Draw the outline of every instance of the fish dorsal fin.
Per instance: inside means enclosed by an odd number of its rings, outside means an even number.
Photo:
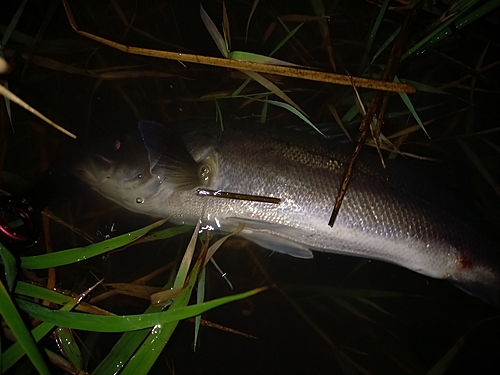
[[[285,237],[296,238],[303,234],[302,230],[279,224],[262,222],[257,220],[248,219],[233,217],[225,219],[232,225],[236,225],[239,223],[244,223],[245,227],[239,235],[263,247],[273,251],[290,255],[294,257],[308,259],[313,258],[313,254],[309,248],[303,244],[291,240]]]
[[[183,141],[174,130],[159,123],[151,121],[140,121],[138,125],[144,145],[148,154],[149,164],[151,173],[159,178],[160,182],[170,184],[173,189],[178,190],[190,190],[200,185],[200,175],[199,166],[187,150]]]

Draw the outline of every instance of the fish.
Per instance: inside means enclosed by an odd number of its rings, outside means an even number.
[[[364,155],[357,163],[339,213],[333,227],[328,224],[339,186],[342,182],[350,156],[346,146],[321,136],[282,128],[251,123],[225,127],[223,132],[218,124],[181,123],[167,126],[151,121],[139,121],[137,132],[112,142],[104,149],[90,151],[72,167],[72,173],[102,195],[131,211],[165,219],[174,224],[196,225],[201,219],[204,228],[232,233],[241,222],[245,226],[239,235],[267,249],[300,258],[312,258],[315,251],[360,257],[392,263],[433,278],[447,280],[466,292],[500,308],[500,264],[496,244],[453,213],[437,204],[446,194],[438,195],[439,189],[424,183],[401,163],[383,169],[379,160],[371,155]],[[215,198],[202,192],[220,192],[270,198],[276,201]]]

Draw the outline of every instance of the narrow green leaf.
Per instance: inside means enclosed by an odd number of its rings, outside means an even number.
[[[42,269],[61,266],[74,263],[88,259],[129,244],[148,233],[151,230],[163,224],[166,220],[161,220],[150,225],[132,232],[98,243],[82,247],[46,254],[35,256],[21,257],[21,267],[29,269]]]
[[[191,263],[195,248],[201,222],[199,219],[198,222],[193,232],[192,236],[185,252],[178,272],[174,282],[173,289],[179,289],[184,285]]]
[[[220,123],[221,129],[221,131],[224,131],[224,119],[223,117],[221,108],[217,100],[215,100],[216,114],[216,122],[219,123]]]
[[[124,369],[122,375],[134,375],[147,374],[173,333],[179,321],[175,320],[167,324],[159,324],[155,325],[138,350]],[[188,304],[189,300],[200,270],[204,256],[202,252],[188,278],[187,283],[169,307],[167,313],[183,308]]]
[[[310,126],[316,131],[323,136],[327,136],[318,128],[308,119],[300,112],[291,106],[285,103],[280,102],[272,100],[265,100],[268,103],[285,109],[291,112],[305,122]],[[264,100],[254,99],[260,101],[264,101]]]
[[[406,93],[398,93],[405,104],[421,128],[430,140],[430,136],[425,128],[425,127],[417,113],[411,101]],[[397,76],[394,77],[394,82],[400,82]]]
[[[385,15],[385,13],[389,5],[390,1],[391,0],[385,0],[381,7],[380,8],[376,19],[370,32],[369,37],[367,42],[366,53],[369,54],[371,50],[374,41],[378,32],[378,30],[380,26]]]
[[[4,352],[2,354],[2,371],[5,372],[13,366],[25,353],[25,351],[18,341],[11,346]],[[55,324],[43,322],[31,331],[31,334],[35,341],[37,342],[51,331],[53,330]],[[71,300],[58,311],[68,311],[74,308],[79,302],[81,298],[71,298]]]
[[[264,290],[266,288],[258,288],[250,291],[206,302],[199,305],[188,306],[159,313],[135,315],[113,316],[101,316],[63,311],[61,310],[52,310],[32,302],[22,300],[18,300],[19,306],[25,311],[37,319],[63,327],[88,331],[103,332],[126,332],[170,323],[176,321],[192,317],[224,304],[249,297]]]
[[[290,32],[288,32],[284,39],[279,43],[277,45],[272,51],[269,55],[270,56],[274,55],[274,54],[286,44],[298,31],[303,25],[305,23],[303,22],[297,26]]]
[[[115,345],[104,359],[100,363],[97,368],[93,371],[92,375],[102,375],[115,374],[121,371],[121,369],[125,366],[144,340],[150,333],[151,329],[145,329],[137,331],[126,332]],[[161,310],[161,307],[155,307],[160,310]]]
[[[141,330],[133,331],[124,333],[105,358],[98,366],[93,373],[93,375],[106,375],[112,373],[116,373],[126,366],[137,351],[140,346],[144,343],[146,339],[152,336],[151,329],[147,328]],[[159,305],[153,305],[148,307],[144,314],[157,313],[163,311],[163,306]],[[174,278],[175,276],[172,272],[171,278],[162,289],[163,290],[171,289],[174,283]],[[133,363],[129,368],[135,367]]]
[[[299,112],[303,115],[302,118],[306,118],[305,116],[305,112],[291,99],[280,89],[273,83],[264,77],[260,74],[252,71],[244,70],[240,70],[263,86],[272,92],[291,106],[295,108]]]
[[[244,89],[252,80],[250,77],[246,77],[248,78],[231,94],[231,97],[238,97]]]
[[[16,28],[19,20],[21,17],[25,7],[27,0],[24,0],[20,5],[16,12],[12,18],[7,28],[2,37],[1,42],[2,48],[7,44],[12,34]]]
[[[439,94],[446,95],[451,95],[450,93],[444,90],[422,83],[406,79],[401,78],[400,81],[404,83],[410,84],[416,88],[418,92],[423,92]]]
[[[222,278],[224,278],[228,285],[231,290],[235,289],[234,288],[232,283],[227,276],[226,272],[224,272],[216,262],[214,258],[210,258],[210,261],[220,274]]]
[[[198,280],[197,295],[197,304],[203,303],[205,298],[205,290],[206,284],[205,286],[206,278],[206,268],[204,267],[201,272]],[[201,321],[201,315],[197,315],[195,318],[194,337],[194,341],[193,346],[195,351],[197,345],[198,337]]]
[[[60,304],[64,304],[68,303],[73,300],[73,298],[43,287],[31,284],[21,281],[16,284],[15,293],[17,294],[25,296],[49,301],[53,303]]]
[[[209,16],[204,9],[200,2],[200,13],[202,20],[222,55],[227,58],[229,55],[229,51],[227,43],[224,39],[215,25]]]
[[[266,98],[264,101],[261,111],[260,119],[260,123],[265,124],[266,122],[268,111],[269,105],[268,101],[268,97],[266,94]]]
[[[15,306],[3,284],[0,279],[0,314],[3,318],[5,322],[15,336],[20,348],[25,352],[39,373],[45,375],[50,375],[50,372],[38,348],[32,335],[25,325]],[[4,356],[5,353],[2,353],[2,371],[6,371],[8,363],[6,363]]]
[[[58,347],[65,357],[71,364],[76,371],[74,372],[81,370],[83,365],[82,356],[76,340],[75,339],[72,330],[67,328],[62,327],[58,327],[54,332],[56,343]]]
[[[402,55],[401,60],[402,61],[411,55],[419,51],[424,48],[431,47],[446,37],[451,34],[451,29],[448,27],[457,20],[461,18],[464,14],[476,4],[478,0],[472,0],[470,1],[465,1],[456,3],[462,9],[454,9],[455,12],[444,21],[438,25],[431,31],[421,40],[408,50]],[[450,9],[449,12],[453,12]]]
[[[229,234],[224,236],[218,240],[208,248],[207,253],[203,267],[204,268],[208,262],[212,258],[215,253],[226,240],[231,237],[235,235],[238,235],[244,228],[244,223],[240,222],[237,227],[233,232]]]
[[[258,5],[259,1],[260,0],[254,0],[254,2],[250,13],[247,22],[245,36],[245,42],[247,41],[248,37],[248,32],[250,23],[253,15]]]
[[[13,291],[17,275],[16,261],[14,257],[6,247],[0,244],[0,256],[4,269],[5,279],[6,279],[9,292]]]
[[[394,41],[399,34],[401,30],[401,27],[398,27],[388,39],[382,44],[374,55],[371,61],[371,64],[375,63],[374,62],[383,51]]]
[[[426,375],[441,375],[445,374],[450,364],[456,356],[461,348],[465,342],[464,337],[460,337],[450,350],[446,354],[428,371]]]
[[[176,235],[185,233],[191,230],[192,230],[192,226],[186,225],[179,225],[181,226],[177,226],[164,229],[155,231],[146,235],[143,239],[146,242],[151,241],[162,240],[176,236]]]

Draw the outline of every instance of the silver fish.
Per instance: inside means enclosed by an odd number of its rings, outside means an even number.
[[[90,154],[74,167],[75,174],[104,196],[132,211],[164,218],[175,224],[196,224],[201,217],[204,227],[230,232],[241,222],[245,225],[242,236],[268,249],[302,258],[313,258],[311,250],[356,256],[390,262],[431,277],[450,281],[463,290],[493,305],[500,306],[500,270],[496,247],[461,221],[435,204],[423,187],[417,186],[420,180],[400,168],[383,170],[378,159],[365,158],[358,163],[334,227],[329,227],[328,222],[349,154],[322,137],[303,134],[296,131],[274,130],[255,124],[226,129],[223,133],[216,125],[202,127],[186,124],[174,128],[142,120],[139,124],[140,136],[115,142],[109,151]],[[279,198],[280,204],[201,196],[197,193],[199,188]]]

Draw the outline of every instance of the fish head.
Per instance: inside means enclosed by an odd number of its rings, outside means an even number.
[[[199,187],[209,186],[217,167],[209,151],[203,152],[197,151],[197,161],[188,151],[183,141],[172,129],[151,121],[140,121],[139,126],[139,131],[125,135],[121,138],[105,142],[100,142],[90,146],[84,154],[72,168],[74,174],[80,179],[102,195],[132,211],[153,215],[159,211],[167,213],[167,209],[158,210],[158,206],[169,205],[169,199],[174,192],[194,190]]]

